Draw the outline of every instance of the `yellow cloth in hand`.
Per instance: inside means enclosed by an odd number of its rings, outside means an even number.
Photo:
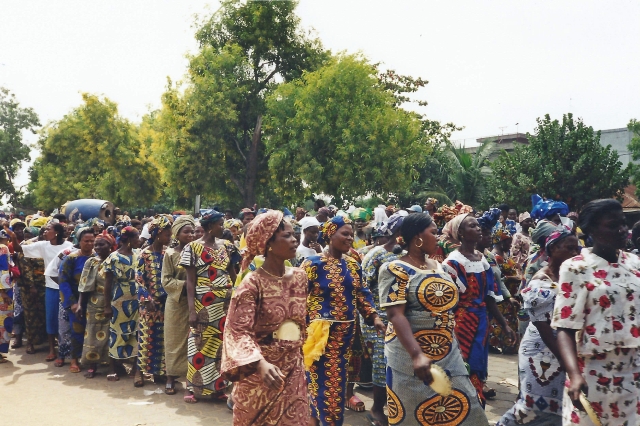
[[[328,340],[331,322],[326,320],[316,320],[311,322],[307,329],[307,338],[303,346],[304,362],[306,370],[309,370],[314,361],[317,361],[324,354]]]

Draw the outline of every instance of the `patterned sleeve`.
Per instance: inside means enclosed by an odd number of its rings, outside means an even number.
[[[551,321],[551,317],[554,307],[555,293],[553,289],[556,285],[552,283],[547,283],[537,279],[531,281],[527,287],[521,293],[523,300],[523,307],[527,312],[532,322],[542,321],[543,322],[547,322]]]
[[[8,247],[5,245],[0,245],[0,290],[9,290],[12,288],[11,283],[9,271],[9,259],[10,253]]]
[[[118,253],[116,252],[112,252],[106,260],[100,265],[99,272],[102,277],[106,277],[106,273],[112,273],[116,278],[117,274],[117,267],[118,259],[117,257]]]
[[[242,258],[238,249],[232,242],[225,240],[225,242],[224,242],[230,261],[230,263],[233,265],[239,264],[241,262]]]
[[[72,305],[77,303],[77,300],[71,289],[71,283],[74,279],[74,270],[77,257],[75,256],[66,256],[61,262],[58,272],[58,279],[60,295],[60,300],[62,305],[65,309],[69,309]]]
[[[193,250],[193,243],[189,243],[184,247],[182,251],[180,260],[179,265],[185,267],[195,267],[196,263],[195,254]]]
[[[403,268],[394,262],[390,262],[381,266],[378,278],[378,285],[380,300],[380,306],[383,307],[401,304],[406,304],[406,289],[408,285],[409,276]]]
[[[221,372],[225,380],[238,381],[255,372],[256,363],[263,358],[260,348],[256,341],[254,328],[256,321],[256,316],[259,300],[259,292],[252,279],[257,279],[255,274],[249,274],[243,280],[232,296],[225,324],[222,353]]]
[[[138,297],[139,301],[144,302],[153,300],[149,292],[150,287],[148,271],[147,270],[147,265],[149,261],[149,252],[144,251],[139,257],[136,267],[136,278]]]
[[[559,281],[561,284],[561,289],[556,297],[551,326],[554,328],[564,328],[582,330],[585,324],[585,312],[589,291],[581,278],[581,271],[586,274],[590,271],[582,265],[575,266],[574,260],[567,260],[561,266],[559,276]]]
[[[358,310],[365,320],[365,322],[370,323],[372,316],[377,315],[377,311],[376,311],[372,293],[367,284],[362,280],[362,270],[359,264],[354,261],[347,261],[347,266],[353,278],[356,291],[356,304]]]
[[[466,292],[467,288],[467,276],[465,268],[460,263],[453,259],[446,259],[444,263],[442,263],[443,270],[450,275],[452,280],[456,285],[461,293]]]
[[[95,291],[96,287],[96,280],[97,266],[99,262],[98,258],[92,257],[87,260],[83,268],[79,282],[78,291],[83,293],[87,293]]]

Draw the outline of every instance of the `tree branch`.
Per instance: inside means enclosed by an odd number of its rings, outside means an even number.
[[[241,155],[245,161],[246,163],[247,159],[245,155],[241,149],[237,139],[236,137],[231,138],[233,139],[238,150],[238,151]]]

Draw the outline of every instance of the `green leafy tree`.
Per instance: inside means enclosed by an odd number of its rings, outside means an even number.
[[[628,146],[630,152],[634,161],[640,160],[640,122],[636,119],[631,119],[627,126],[628,129],[632,136],[631,140]],[[640,196],[640,167],[636,164],[631,163],[632,176],[631,177],[633,182],[636,187],[636,195]]]
[[[513,153],[502,152],[492,164],[491,193],[495,202],[506,202],[523,210],[531,209],[530,194],[537,193],[547,198],[561,200],[567,203],[572,210],[579,210],[584,204],[593,199],[615,197],[619,196],[628,184],[631,171],[631,166],[623,168],[617,152],[610,147],[600,145],[600,133],[585,125],[581,119],[574,120],[573,114],[563,115],[562,121],[552,120],[549,115],[537,120],[538,124],[533,135],[527,134],[529,145],[516,147]]]
[[[311,193],[321,193],[333,196],[337,202],[354,199],[362,195],[376,195],[384,199],[407,190],[416,174],[416,167],[432,150],[432,140],[424,130],[420,116],[397,107],[397,96],[380,81],[377,68],[358,55],[340,55],[317,71],[305,73],[301,79],[280,86],[267,100],[269,115],[266,122],[268,129],[267,147],[272,181],[276,191],[287,200],[301,199]]]
[[[263,137],[263,117],[266,111],[265,98],[280,83],[300,77],[304,70],[316,69],[328,56],[318,40],[300,29],[299,19],[294,12],[297,2],[244,2],[237,0],[225,0],[218,11],[198,24],[196,36],[200,46],[199,52],[191,57],[185,87],[170,84],[162,99],[163,105],[159,119],[161,129],[165,134],[160,157],[166,168],[165,179],[173,196],[193,199],[197,194],[232,205],[250,206],[258,201],[265,204],[277,202],[268,182],[268,157],[265,151]]]
[[[0,86],[0,196],[9,196],[9,202],[15,203],[20,192],[15,186],[14,182],[21,165],[30,158],[30,147],[23,142],[23,131],[30,131],[34,133],[40,124],[38,117],[32,108],[21,108],[13,93],[7,89]]]
[[[83,104],[69,113],[64,118],[45,127],[38,142],[41,156],[35,161],[31,175],[37,179],[32,181],[30,187],[40,207],[47,209],[59,207],[67,201],[82,198],[93,198],[106,199],[124,208],[151,205],[158,198],[161,187],[159,173],[147,159],[140,156],[140,143],[137,128],[127,120],[119,116],[116,104],[106,98],[101,99],[94,95],[82,94]]]

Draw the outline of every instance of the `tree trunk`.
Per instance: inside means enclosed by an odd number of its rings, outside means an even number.
[[[246,180],[245,193],[243,199],[246,207],[252,207],[256,202],[256,189],[258,169],[258,154],[261,137],[262,116],[260,115],[257,119],[252,138],[249,154],[247,157],[246,168]]]

